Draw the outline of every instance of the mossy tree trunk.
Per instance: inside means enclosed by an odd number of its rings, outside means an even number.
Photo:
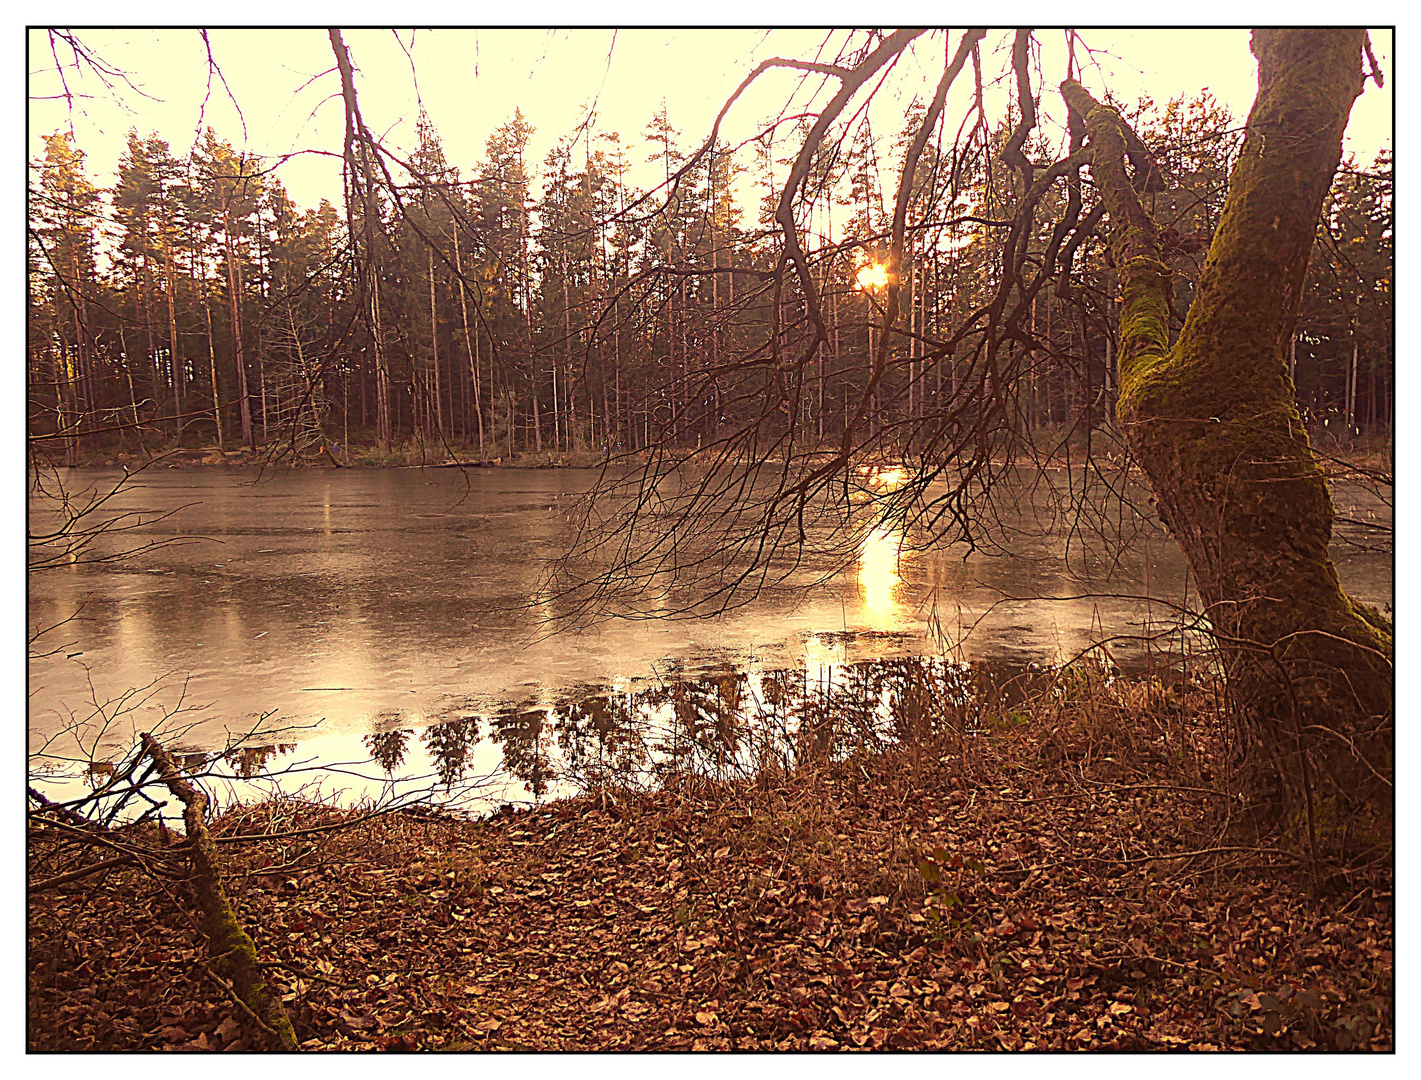
[[[1061,86],[1068,105],[1084,119],[1092,147],[1092,173],[1110,214],[1121,292],[1119,420],[1151,483],[1160,515],[1186,553],[1218,639],[1258,801],[1318,848],[1354,850],[1388,836],[1391,799],[1392,636],[1389,622],[1345,594],[1328,553],[1334,513],[1324,474],[1315,459],[1297,410],[1285,359],[1321,208],[1340,159],[1343,130],[1362,83],[1362,30],[1258,30],[1251,43],[1259,64],[1259,86],[1241,153],[1230,177],[1225,208],[1182,332],[1171,346],[1168,323],[1169,271],[1162,259],[1158,234],[1125,170],[1127,128],[1118,114],[1069,81]]]
[[[275,988],[268,984],[259,963],[252,939],[240,925],[222,886],[218,856],[205,822],[207,795],[188,781],[166,750],[149,734],[142,734],[143,749],[157,766],[161,780],[184,804],[184,820],[192,869],[191,881],[200,915],[199,925],[207,938],[214,974],[228,983],[249,1014],[241,1020],[256,1019],[260,1029],[252,1033],[254,1038],[267,1037],[272,1049],[298,1050],[296,1035]]]

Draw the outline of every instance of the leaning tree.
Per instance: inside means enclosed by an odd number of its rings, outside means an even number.
[[[686,400],[715,404],[708,424],[684,410],[643,453],[609,467],[582,508],[577,540],[551,580],[551,594],[569,620],[607,611],[653,616],[710,611],[754,597],[818,547],[849,556],[856,533],[854,481],[861,463],[891,459],[907,467],[907,481],[876,504],[930,542],[987,543],[1000,479],[1047,456],[1023,431],[1023,392],[1041,356],[1059,347],[1034,319],[1038,299],[1063,298],[1111,315],[1118,362],[1116,424],[1100,430],[1143,467],[1159,516],[1184,551],[1201,593],[1203,624],[1218,642],[1255,825],[1281,830],[1316,853],[1365,850],[1390,838],[1393,637],[1387,619],[1345,595],[1329,555],[1333,515],[1327,482],[1296,409],[1286,358],[1308,261],[1369,46],[1362,30],[1269,30],[1252,35],[1260,82],[1217,229],[1182,319],[1170,275],[1179,247],[1149,209],[1175,182],[1119,109],[1096,101],[1080,84],[1075,44],[1062,85],[1070,145],[1056,161],[1033,139],[1041,103],[1032,82],[1033,36],[1021,29],[1010,40],[1011,115],[992,132],[988,127],[980,29],[943,48],[942,76],[903,153],[891,222],[874,241],[887,255],[864,363],[835,445],[813,438],[800,417],[831,339],[827,267],[845,242],[809,246],[806,179],[829,139],[847,143],[853,118],[922,33],[908,30],[852,39],[831,62],[767,59],[746,78],[725,109],[764,71],[781,66],[824,81],[823,104],[805,133],[773,207],[780,242],[773,260],[748,269],[761,284],[737,302],[759,305],[765,333],[734,359],[703,365]],[[981,295],[944,327],[914,320],[915,236],[964,222],[994,236],[994,260]],[[950,147],[934,142],[949,90],[971,61],[973,102]],[[1105,232],[1113,268],[1093,297],[1079,262]],[[965,207],[960,196],[975,168],[989,196]],[[679,175],[695,168],[719,137],[721,120]],[[1091,462],[1097,474],[1116,467],[1101,456]]]
[[[1286,357],[1321,208],[1340,159],[1343,132],[1362,83],[1362,30],[1258,30],[1251,41],[1259,66],[1259,86],[1241,154],[1231,173],[1227,201],[1182,330],[1172,342],[1168,322],[1169,271],[1163,260],[1159,233],[1124,168],[1129,133],[1119,113],[1096,102],[1076,81],[1066,80],[1060,90],[1090,138],[1092,172],[1113,226],[1112,245],[1121,280],[1119,420],[1150,481],[1160,516],[1188,556],[1224,661],[1230,697],[1258,760],[1264,794],[1301,814],[1310,843],[1340,843],[1359,825],[1358,811],[1385,811],[1391,793],[1392,629],[1387,620],[1343,591],[1329,553],[1334,514],[1326,478],[1313,454],[1297,409]]]

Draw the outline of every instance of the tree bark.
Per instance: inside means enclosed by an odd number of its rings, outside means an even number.
[[[173,265],[171,223],[168,217],[166,200],[167,188],[160,187],[161,205],[163,209],[162,223],[164,242],[164,267],[169,329],[169,353],[172,372],[175,408],[175,435],[176,445],[180,445],[185,425],[183,414],[183,400],[185,388],[185,371],[183,362],[179,359],[178,337],[175,312],[175,300],[176,282]]]
[[[469,355],[471,379],[473,394],[473,410],[475,415],[480,456],[484,451],[484,432],[480,396],[480,386],[479,361],[471,337],[467,310],[466,287],[462,269],[458,236],[459,228],[456,221],[453,231],[456,271],[466,348]]]
[[[298,1050],[297,1038],[277,992],[265,982],[251,938],[240,925],[222,887],[216,850],[204,822],[208,796],[187,780],[164,748],[149,734],[142,734],[142,744],[169,790],[182,801],[192,871],[191,882],[199,909],[201,929],[208,939],[208,950],[215,972],[229,983],[278,1049],[289,1051]]]
[[[233,358],[238,382],[239,414],[243,440],[249,449],[255,451],[256,447],[250,405],[250,397],[242,338],[240,310],[240,283],[239,270],[234,253],[228,212],[224,207],[223,216],[225,254],[227,271],[230,331],[233,343]]]
[[[1113,245],[1120,276],[1119,420],[1152,485],[1161,518],[1185,550],[1218,640],[1258,807],[1269,810],[1263,819],[1305,833],[1314,851],[1362,847],[1389,837],[1392,757],[1392,631],[1382,615],[1345,595],[1328,552],[1334,513],[1325,477],[1313,454],[1296,407],[1286,357],[1322,203],[1340,159],[1342,134],[1361,83],[1362,30],[1258,30],[1251,45],[1259,61],[1259,90],[1200,283],[1177,343],[1168,339],[1168,275],[1156,229],[1125,172],[1126,126],[1115,111],[1097,103],[1074,81],[1061,86],[1069,106],[1083,117],[1093,146],[1092,171],[1113,223]]]
[[[430,304],[431,350],[434,388],[433,392],[436,420],[436,428],[442,445],[448,440],[445,430],[437,339],[437,316],[433,256],[433,248],[428,250],[428,272]]]
[[[216,446],[219,451],[223,449],[223,430],[217,366],[214,349],[210,299],[206,286],[204,286],[204,309],[207,327],[207,341],[209,352],[213,407],[213,416],[216,429]]]

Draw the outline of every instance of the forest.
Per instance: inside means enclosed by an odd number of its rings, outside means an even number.
[[[339,188],[303,208],[282,185],[296,153],[263,155],[207,118],[214,91],[236,99],[207,30],[187,40],[206,55],[206,85],[191,146],[169,141],[135,108],[110,186],[89,169],[85,101],[147,95],[81,31],[31,31],[31,103],[63,103],[28,171],[26,390],[28,501],[27,1049],[31,1051],[1395,1051],[1394,205],[1391,151],[1345,153],[1356,102],[1387,92],[1390,32],[1282,27],[1246,34],[1258,82],[1246,112],[1209,92],[1118,96],[1087,30],[832,30],[811,54],[743,56],[713,121],[678,130],[670,96],[648,94],[644,128],[613,130],[590,104],[536,161],[537,109],[514,106],[473,157],[445,141],[422,97],[401,145],[373,104],[390,81],[368,37],[321,30],[321,107],[342,120],[338,141],[301,150],[339,162]],[[392,33],[418,93],[416,34]],[[764,80],[789,73],[796,82],[762,115]],[[727,117],[754,102],[753,136],[730,138]]]
[[[793,160],[774,156],[771,140],[735,149],[716,144],[691,154],[663,104],[637,136],[589,129],[567,135],[541,164],[525,158],[534,118],[516,112],[489,137],[475,175],[460,178],[427,115],[418,120],[418,147],[364,203],[339,192],[303,211],[284,193],[279,170],[208,129],[186,155],[132,129],[111,190],[86,179],[83,146],[56,130],[32,168],[29,240],[28,423],[36,444],[65,464],[175,448],[242,449],[339,462],[400,452],[422,462],[474,451],[483,459],[524,453],[639,452],[662,438],[677,446],[709,444],[756,409],[743,369],[766,347],[787,350],[805,334],[806,305],[774,290],[777,189]],[[1392,166],[1387,152],[1370,162],[1344,161],[1328,195],[1288,356],[1299,407],[1310,430],[1349,441],[1389,435],[1392,410]],[[906,339],[874,393],[875,425],[909,426],[970,380],[972,337],[963,335],[947,364],[928,356],[991,297],[1019,191],[994,160],[1012,130],[1009,117],[949,158],[925,145],[908,205]],[[885,266],[892,224],[874,130],[864,122],[849,139],[821,145],[800,185],[794,209],[823,302],[828,338],[797,396],[795,423],[822,447],[838,442],[865,384],[883,300],[871,268]],[[1114,272],[1107,244],[1088,235],[1072,253],[1071,288],[1036,294],[1028,317],[1032,341],[1016,394],[1017,424],[1045,449],[1112,423],[1117,385]],[[1173,272],[1175,321],[1187,310],[1242,138],[1240,121],[1205,93],[1191,100],[1131,103],[1126,111],[1170,178],[1169,189],[1149,196]],[[640,158],[663,167],[666,184],[650,192],[627,184],[628,161]],[[738,176],[752,178],[761,197],[753,218],[731,194]],[[921,120],[921,105],[885,151],[899,158]],[[1044,225],[1027,242],[1027,259],[1038,259],[1052,238]],[[373,237],[357,271],[350,237]]]

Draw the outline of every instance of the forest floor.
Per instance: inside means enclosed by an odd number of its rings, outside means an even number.
[[[616,1050],[1391,1049],[1393,1045],[1393,904],[1391,859],[1313,881],[1296,855],[1229,839],[1222,717],[1211,690],[1145,681],[1095,680],[996,719],[981,734],[947,734],[907,747],[727,786],[683,774],[655,793],[601,792],[476,821],[421,810],[371,816],[285,800],[234,808],[213,822],[215,836],[286,835],[223,845],[226,888],[291,1016],[303,1048]],[[30,895],[28,931],[28,1045],[32,1050],[248,1049],[260,1035],[205,971],[186,889],[122,867]],[[53,873],[53,837],[30,833],[30,883]],[[335,831],[290,835],[345,822]]]

